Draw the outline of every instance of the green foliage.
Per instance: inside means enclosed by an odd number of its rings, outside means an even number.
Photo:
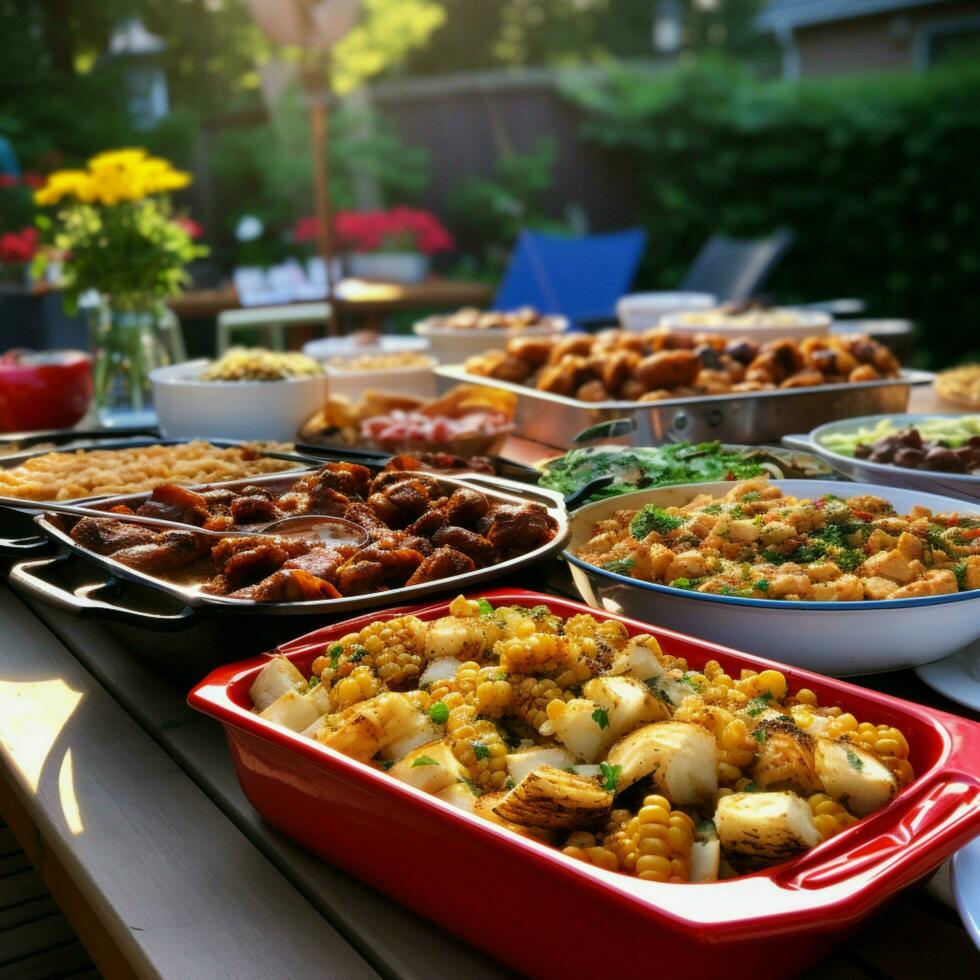
[[[978,335],[968,326],[980,322],[980,296],[975,287],[980,268],[980,246],[975,231],[980,221],[980,187],[975,178],[976,159],[980,158],[980,65],[961,66],[924,75],[861,76],[788,83],[759,80],[724,60],[702,59],[659,74],[611,65],[602,84],[569,83],[565,93],[585,110],[584,137],[631,156],[639,182],[639,220],[654,232],[645,276],[650,286],[674,287],[703,242],[717,230],[744,237],[764,234],[781,225],[792,228],[797,242],[770,287],[781,299],[794,301],[855,294],[867,299],[872,315],[908,316],[924,325],[923,339],[936,363],[952,361],[980,350]]]
[[[552,138],[540,137],[525,153],[509,153],[500,159],[493,175],[488,178],[468,176],[452,187],[446,201],[449,218],[461,247],[471,252],[476,252],[487,267],[498,271],[502,269],[521,230],[525,228],[540,230],[562,230],[563,225],[545,217],[542,212],[544,199],[551,185],[558,150]]]
[[[59,209],[54,227],[46,215],[38,220],[43,230],[51,230],[55,248],[70,254],[63,266],[64,295],[71,309],[82,294],[93,289],[105,296],[110,296],[116,309],[141,309],[149,299],[159,299],[177,294],[185,283],[184,266],[207,251],[194,245],[186,231],[175,222],[166,199],[155,198],[104,206],[73,203]]]

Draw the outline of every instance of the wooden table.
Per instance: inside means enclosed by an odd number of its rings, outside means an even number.
[[[441,277],[432,277],[422,282],[411,284],[382,283],[351,279],[344,279],[338,284],[334,302],[339,317],[358,320],[363,327],[365,321],[374,326],[385,316],[405,310],[420,309],[447,309],[465,306],[484,307],[490,303],[493,293],[491,286],[483,282],[445,279]],[[215,289],[191,290],[170,301],[170,307],[181,319],[212,318],[225,310],[242,308],[237,292],[233,284]]]
[[[237,980],[321,977],[494,978],[513,974],[446,933],[299,848],[263,822],[242,794],[219,726],[185,706],[186,687],[165,682],[140,660],[140,648],[155,644],[152,632],[126,647],[105,627],[26,600],[0,586],[0,812],[104,977],[228,977]],[[846,980],[916,980],[928,976],[976,978],[980,961],[952,905],[946,867],[929,880],[904,893],[806,976]],[[859,683],[959,714],[971,714],[930,691],[910,670],[858,679]],[[25,907],[17,890],[37,883],[8,885],[0,865],[0,977],[23,977],[6,958],[8,909]],[[513,439],[507,452],[527,460],[547,455],[548,447]],[[566,571],[558,565],[550,587],[558,595],[572,590]],[[609,975],[636,975],[635,965],[618,962],[612,950]],[[479,882],[473,882],[464,900],[480,903]],[[766,950],[759,947],[759,973],[766,970]],[[542,937],[542,941],[574,941],[567,937]]]

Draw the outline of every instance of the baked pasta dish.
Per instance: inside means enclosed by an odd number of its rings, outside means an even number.
[[[630,635],[623,624],[582,614],[563,619],[544,606],[494,606],[458,596],[446,616],[427,622],[410,615],[378,621],[327,644],[307,679],[288,658],[276,657],[259,673],[249,693],[260,716],[360,761],[445,802],[602,868],[660,882],[713,881],[774,864],[815,846],[886,804],[914,775],[906,739],[900,730],[824,705],[810,689],[790,690],[783,673],[771,669],[731,676],[713,659],[696,670],[684,659],[665,654],[651,634]]]
[[[465,574],[530,552],[553,540],[559,525],[543,506],[536,503],[505,502],[468,487],[448,484],[424,472],[384,471],[375,476],[365,466],[337,461],[289,482],[285,487],[187,488],[171,485],[158,486],[134,511],[123,504],[112,509],[118,514],[132,513],[184,523],[188,530],[160,530],[107,517],[84,517],[71,528],[70,537],[82,548],[155,576],[197,588],[201,593],[260,602],[322,600],[376,593]],[[260,536],[253,532],[283,517],[318,514],[342,518],[365,530],[368,543],[361,548],[348,543],[324,543],[320,538]],[[195,528],[242,533],[218,539],[194,533]]]
[[[614,400],[639,401],[805,387],[835,383],[872,381],[899,376],[900,364],[887,348],[864,335],[811,336],[799,342],[779,338],[760,345],[751,339],[705,334],[683,334],[659,328],[643,334],[610,329],[594,335],[576,334],[563,338],[512,337],[504,350],[492,350],[466,360],[466,372],[522,385],[587,402]]]
[[[684,506],[663,508],[648,504],[640,509],[624,509],[597,523],[591,538],[575,552],[583,561],[606,570],[646,581],[711,594],[761,599],[840,601],[899,599],[943,594],[980,588],[980,514],[935,514],[924,506],[902,516],[884,499],[869,495],[843,498],[832,494],[810,499],[787,496],[763,478],[738,483],[722,497],[700,494]]]

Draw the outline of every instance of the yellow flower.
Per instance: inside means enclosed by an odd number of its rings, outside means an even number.
[[[40,206],[46,206],[58,203],[67,196],[79,196],[87,190],[90,180],[89,174],[82,170],[63,170],[52,173],[44,187],[37,190],[34,196],[35,202]]]
[[[119,150],[105,151],[91,158],[88,163],[89,169],[93,171],[105,168],[132,168],[136,166],[147,157],[146,150],[138,148],[124,148]]]

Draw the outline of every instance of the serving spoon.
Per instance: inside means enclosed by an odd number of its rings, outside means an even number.
[[[368,543],[369,535],[365,529],[343,518],[326,515],[295,515],[279,519],[266,525],[246,530],[240,529],[220,531],[201,528],[179,522],[136,514],[122,514],[62,503],[34,502],[16,498],[0,496],[0,506],[35,514],[55,513],[81,517],[94,517],[131,523],[169,530],[177,530],[216,538],[260,536],[273,536],[283,538],[316,538],[325,544],[336,546],[351,545],[360,548]]]

